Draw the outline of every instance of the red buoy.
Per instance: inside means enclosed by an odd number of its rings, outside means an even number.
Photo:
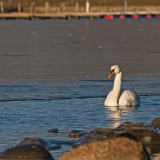
[[[146,17],[147,19],[151,19],[152,18],[151,14],[147,14]]]
[[[105,15],[104,19],[109,20],[113,20],[114,19],[114,15],[110,14],[112,15]]]
[[[158,14],[157,17],[160,18],[160,14]]]
[[[131,17],[133,17],[133,19],[138,19],[139,17],[139,15],[135,14]]]
[[[122,20],[126,18],[126,16],[124,15],[120,15],[119,18],[120,19]]]

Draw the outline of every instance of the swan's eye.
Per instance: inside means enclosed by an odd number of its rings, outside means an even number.
[[[112,69],[114,70],[111,70],[113,73],[115,69]]]

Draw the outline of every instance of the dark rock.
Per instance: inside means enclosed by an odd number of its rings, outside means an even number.
[[[144,123],[142,122],[141,122],[134,124],[130,122],[124,122],[124,123],[117,127],[117,129],[124,129],[122,130],[126,131],[130,129],[144,129],[144,125],[143,127]],[[149,128],[149,129],[154,127],[152,126],[150,127]],[[145,128],[146,130],[146,127]]]
[[[58,133],[58,128],[54,128],[47,131],[50,133]]]
[[[47,141],[37,137],[28,137],[26,138],[17,145],[18,146],[24,145],[25,143],[25,145],[28,144],[37,144],[41,145],[45,147],[49,150],[53,150],[61,148],[61,145],[59,144],[54,144],[49,141]]]
[[[0,157],[0,160],[54,160],[54,159],[49,152],[44,146],[35,144],[30,144],[28,145],[24,145],[18,146],[11,148],[8,149],[4,151]]]
[[[155,118],[152,122],[153,125],[159,128],[160,128],[160,118]]]
[[[76,147],[89,143],[93,142],[100,141],[112,138],[115,138],[118,134],[122,132],[122,130],[120,129],[115,129],[101,128],[97,128],[99,129],[95,129],[90,132],[86,134],[77,141],[71,145],[73,146],[71,147]]]
[[[130,139],[136,140],[137,142],[137,137],[129,133],[123,133],[121,134],[120,134],[116,137],[126,137]]]
[[[108,140],[99,141],[84,145],[77,147],[77,148],[70,151],[63,155],[59,160],[102,160],[150,160],[150,158],[147,153],[142,143],[138,141],[133,140],[126,137],[120,137],[116,138],[112,138]]]
[[[132,134],[137,137],[137,139],[147,145],[160,145],[160,134],[156,133],[155,132],[143,129],[138,129],[140,130],[129,130],[128,132]]]
[[[72,147],[76,147],[89,143],[104,140],[112,138],[124,136],[129,138],[132,139],[137,140],[143,143],[150,154],[152,154],[160,152],[160,134],[155,131],[157,131],[154,125],[146,126],[145,127],[143,123],[132,124],[131,122],[126,122],[114,129],[102,128],[97,129],[93,130],[80,138],[80,139],[75,142],[72,143]]]
[[[122,129],[126,132],[128,132],[135,136],[137,139],[147,145],[160,145],[160,134],[156,133],[156,128],[153,126],[152,125],[148,126],[144,126],[143,123],[134,124],[130,123],[125,123],[116,128],[118,129]]]
[[[86,132],[81,131],[77,130],[73,130],[69,133],[69,137],[74,138],[79,138],[86,134]]]
[[[152,122],[152,124],[159,124],[160,126],[160,118],[155,118]]]
[[[141,142],[145,145],[146,149],[151,156],[152,154],[160,152],[160,134],[156,132],[159,130],[154,126],[153,125],[145,126],[144,127],[143,123],[134,124],[130,123],[125,123],[116,128],[120,129],[120,128],[125,130],[125,133],[129,133],[134,136]]]

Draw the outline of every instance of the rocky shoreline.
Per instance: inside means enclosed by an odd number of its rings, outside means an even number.
[[[151,160],[150,156],[154,154],[159,154],[154,160],[160,160],[160,121],[160,117],[153,120],[150,125],[146,125],[142,122],[135,124],[130,122],[126,122],[117,127],[113,129],[109,128],[98,128],[93,130],[88,133],[82,132],[84,131],[73,130],[69,133],[69,137],[77,139],[73,140],[64,141],[56,140],[52,139],[48,141],[41,139],[37,137],[27,137],[16,146],[12,148],[6,149],[0,156],[0,160],[10,160],[8,159],[17,160],[22,160],[26,159],[35,160],[54,160],[50,153],[51,150],[61,149],[63,145],[71,145],[74,149],[64,154],[59,160],[81,160],[79,159],[88,160],[112,160],[112,159],[116,160],[120,159],[127,160],[127,159],[134,160]],[[58,133],[58,128],[54,128],[47,131],[53,133]]]

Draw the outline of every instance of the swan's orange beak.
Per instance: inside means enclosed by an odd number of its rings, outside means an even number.
[[[114,74],[113,70],[112,72],[111,70],[110,73],[107,78],[110,79]]]

